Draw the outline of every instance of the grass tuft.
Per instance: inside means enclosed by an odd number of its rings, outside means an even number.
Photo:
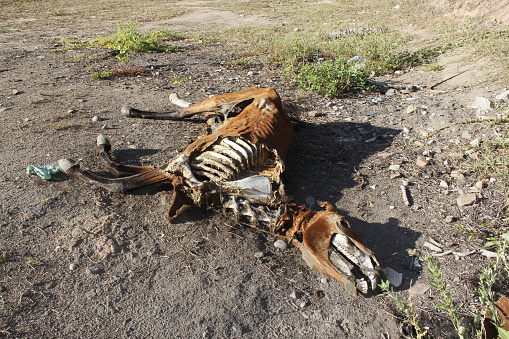
[[[301,68],[299,73],[294,77],[298,87],[310,90],[319,94],[332,97],[357,89],[365,89],[372,88],[372,85],[367,82],[367,76],[366,71],[360,64],[355,61],[346,62],[342,60],[336,60],[334,61],[327,61],[305,65]]]
[[[158,30],[152,33],[145,34],[137,31],[137,25],[132,23],[120,24],[117,27],[117,33],[106,37],[102,37],[85,41],[76,41],[68,39],[62,39],[61,43],[72,48],[80,48],[93,47],[111,49],[118,52],[117,57],[126,65],[130,52],[151,53],[178,52],[182,50],[182,47],[172,46],[167,46],[160,43],[163,41],[174,41],[181,38],[176,35],[163,30]]]

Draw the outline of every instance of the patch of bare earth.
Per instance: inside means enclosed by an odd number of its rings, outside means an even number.
[[[491,228],[508,228],[491,222],[500,219],[506,199],[497,180],[488,181],[476,193],[476,204],[459,207],[457,202],[460,192],[472,190],[480,179],[471,173],[454,174],[478,150],[475,141],[489,140],[506,132],[506,125],[494,123],[460,124],[480,116],[497,117],[497,109],[482,111],[469,106],[479,94],[507,108],[507,99],[494,99],[504,89],[504,85],[479,83],[477,73],[465,73],[431,89],[433,85],[461,71],[475,69],[472,65],[459,63],[440,72],[413,70],[381,79],[390,85],[381,92],[362,92],[347,98],[333,100],[300,92],[257,63],[243,69],[230,66],[237,55],[226,53],[222,45],[183,44],[185,51],[171,54],[133,54],[128,64],[151,69],[147,75],[98,81],[91,78],[89,67],[107,68],[118,65],[118,60],[101,50],[64,50],[50,41],[53,36],[69,31],[54,25],[46,32],[10,32],[0,37],[0,121],[4,135],[0,160],[0,254],[6,254],[0,265],[0,336],[22,338],[51,337],[84,338],[163,338],[167,337],[242,338],[400,338],[402,317],[389,299],[381,295],[368,298],[355,298],[346,293],[342,285],[307,267],[295,247],[282,250],[273,246],[275,238],[230,221],[218,212],[190,209],[173,224],[166,223],[165,214],[170,195],[166,186],[146,188],[125,195],[110,193],[61,175],[49,182],[23,173],[28,165],[49,165],[67,157],[79,159],[83,166],[101,172],[94,149],[96,136],[103,133],[112,141],[115,159],[128,164],[162,164],[206,131],[201,121],[146,121],[123,118],[118,112],[124,104],[151,110],[171,109],[167,97],[173,91],[193,103],[213,95],[258,86],[277,88],[290,115],[296,120],[296,142],[286,160],[287,191],[300,203],[328,200],[349,217],[364,243],[375,252],[382,264],[404,274],[401,296],[407,298],[409,288],[417,282],[427,282],[428,275],[406,249],[429,250],[424,244],[433,240],[445,251],[471,254],[439,257],[455,302],[464,304],[461,313],[470,323],[479,304],[476,288],[479,271],[491,262],[478,251]],[[429,292],[412,296],[414,305],[435,338],[454,338],[452,326],[445,316],[434,309],[437,294]],[[223,12],[213,20],[198,10],[170,20],[187,24],[223,23],[253,24],[248,19]],[[409,142],[443,126],[450,126],[428,138]],[[105,27],[81,33],[93,35]],[[402,198],[402,183],[409,203]]]

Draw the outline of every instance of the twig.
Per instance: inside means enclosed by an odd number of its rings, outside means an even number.
[[[448,81],[466,72],[468,70],[465,70],[441,81],[437,83],[436,83],[429,88],[432,90],[434,90],[435,87]]]

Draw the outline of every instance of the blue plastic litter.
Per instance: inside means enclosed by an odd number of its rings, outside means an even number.
[[[49,165],[40,167],[29,165],[26,170],[27,175],[36,175],[45,180],[49,180],[50,179],[56,174],[61,172],[61,168],[57,166],[53,166]]]

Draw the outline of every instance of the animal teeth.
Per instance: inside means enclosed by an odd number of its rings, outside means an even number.
[[[362,265],[362,261],[364,261],[364,257],[360,258],[358,257],[363,253],[358,250],[355,245],[350,242],[347,237],[339,234],[334,234],[332,238],[332,243],[340,253],[341,253],[355,264],[355,265],[360,266]]]
[[[356,280],[358,290],[362,293],[364,294],[368,293],[369,289],[368,284],[365,280],[366,279],[362,278]]]
[[[336,269],[337,269],[343,274],[346,276],[350,276],[351,274],[351,270],[353,269],[353,265],[352,265],[348,263],[337,253],[333,250],[332,249],[329,253],[329,259]]]
[[[372,290],[375,290],[378,286],[379,281],[378,276],[376,273],[372,272],[367,272],[367,274],[366,274],[369,279],[371,283],[371,286]]]

